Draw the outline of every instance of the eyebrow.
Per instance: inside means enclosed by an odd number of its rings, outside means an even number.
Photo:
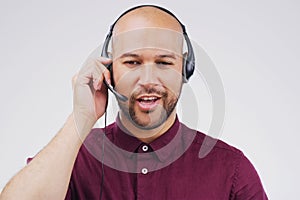
[[[121,55],[120,58],[131,57],[141,57],[137,54],[131,53],[125,53]]]
[[[170,54],[165,54],[157,55],[154,57],[165,58],[169,58],[176,59],[176,56],[172,53]]]
[[[163,58],[169,58],[176,59],[176,56],[172,53],[168,54],[163,54],[157,55],[154,57]],[[133,53],[125,53],[121,56],[119,57],[122,58],[129,57],[133,57],[137,58],[141,56],[140,55]]]

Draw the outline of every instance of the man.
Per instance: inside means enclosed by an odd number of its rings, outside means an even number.
[[[3,192],[0,199],[244,199],[267,199],[260,180],[254,168],[245,156],[238,150],[219,140],[205,158],[199,158],[198,154],[205,135],[189,128],[179,122],[177,117],[175,108],[182,89],[182,84],[188,80],[191,75],[189,59],[193,59],[190,48],[187,57],[183,52],[183,42],[189,43],[183,26],[174,16],[163,9],[153,6],[142,6],[133,9],[121,16],[113,26],[109,38],[111,45],[111,53],[104,48],[104,56],[112,55],[112,59],[101,57],[88,60],[74,79],[74,109],[63,127],[48,145],[31,160],[27,166],[23,169],[8,183]],[[103,129],[92,129],[97,120],[105,114],[107,103],[107,86],[116,94],[120,109],[116,122]]]

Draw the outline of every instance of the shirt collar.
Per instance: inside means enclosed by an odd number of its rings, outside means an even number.
[[[173,124],[166,132],[156,139],[147,145],[155,152],[155,154],[160,161],[165,161],[172,152],[172,151],[173,150],[169,148],[175,148],[177,145],[179,141],[181,131],[180,130],[180,123],[178,119],[177,114],[175,120]],[[113,128],[113,133],[114,137],[112,142],[117,146],[126,151],[131,152],[134,154],[141,145],[145,144],[137,138],[125,131],[126,129],[122,124],[119,118],[120,117],[117,117],[116,122]],[[168,146],[168,148],[162,148],[166,146]],[[171,143],[172,141],[172,145],[167,145]]]

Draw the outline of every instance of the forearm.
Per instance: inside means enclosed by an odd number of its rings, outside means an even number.
[[[70,115],[62,129],[58,133],[45,148],[36,155],[34,159],[15,176],[11,180],[4,189],[0,197],[1,200],[16,199],[64,199],[68,186],[73,166],[83,138],[80,138],[77,132],[74,120],[73,119],[73,115]]]

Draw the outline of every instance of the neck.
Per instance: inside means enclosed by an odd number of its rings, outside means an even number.
[[[136,127],[120,110],[119,114],[120,120],[123,126],[134,136],[140,140],[145,143],[150,143],[160,136],[164,134],[173,124],[176,118],[176,109],[174,109],[174,110],[164,123],[157,127],[152,129],[147,129],[147,130]]]

